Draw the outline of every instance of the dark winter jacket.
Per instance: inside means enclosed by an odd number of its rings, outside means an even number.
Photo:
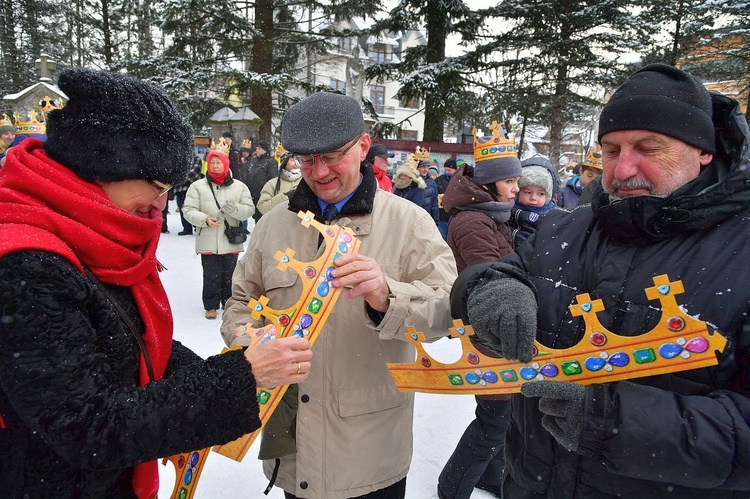
[[[241,350],[203,360],[175,340],[164,379],[139,388],[139,348],[128,328],[99,288],[61,256],[39,251],[17,251],[0,259],[0,304],[3,319],[0,323],[0,495],[5,498],[40,497],[133,498],[132,468],[135,464],[235,439],[259,427],[255,382]],[[144,328],[129,289],[100,283],[121,306],[140,334]]]
[[[437,190],[438,194],[443,194],[447,191],[448,185],[452,176],[450,177],[444,174],[438,176],[435,180],[437,186]],[[448,222],[450,218],[450,214],[442,207],[439,206],[439,222]]]
[[[557,205],[566,210],[572,210],[577,204],[582,194],[583,190],[579,183],[580,175],[577,175],[568,181],[564,187],[559,191]]]
[[[495,260],[513,251],[512,235],[508,223],[498,223],[485,213],[467,208],[474,204],[492,202],[493,199],[490,194],[465,176],[465,168],[456,172],[452,177],[443,199],[443,206],[451,215],[448,231],[447,243],[453,252],[459,273],[467,266]]]
[[[408,186],[402,189],[400,188],[394,188],[394,194],[410,201],[421,207],[430,213],[430,206],[427,199],[427,192],[428,188],[422,186],[415,181],[412,181]]]
[[[439,221],[439,211],[437,198],[438,190],[436,182],[429,177],[422,177],[426,185],[424,196],[425,196],[425,205],[428,212],[436,223]]]
[[[271,179],[276,178],[279,172],[279,166],[275,159],[270,154],[264,154],[259,157],[251,157],[245,164],[246,170],[239,179],[248,186],[254,203],[257,204],[261,192],[265,184]]]
[[[239,151],[232,147],[227,153],[229,160],[230,166],[230,170],[232,174],[235,178],[239,178],[239,175],[241,175],[242,163]]]
[[[517,247],[527,240],[537,229],[543,217],[551,210],[558,209],[554,203],[549,203],[542,207],[532,207],[516,203],[511,213],[511,217],[508,223],[511,230],[514,246]]]
[[[685,291],[676,297],[681,308],[722,333],[729,339],[718,366],[625,381],[593,385],[586,390],[585,413],[577,452],[566,451],[542,426],[539,399],[513,396],[512,418],[506,441],[507,476],[503,492],[506,497],[613,498],[750,498],[750,265],[750,167],[747,123],[735,101],[713,94],[718,153],[698,177],[667,197],[643,196],[614,201],[601,191],[589,206],[582,206],[568,214],[554,211],[545,216],[534,238],[503,261],[525,271],[537,289],[540,302],[538,314],[538,341],[553,348],[567,348],[584,339],[584,322],[568,310],[577,294],[589,293],[592,299],[602,299],[605,310],[597,314],[603,326],[621,335],[636,336],[652,330],[663,318],[658,303],[647,298],[644,290],[653,286],[652,277],[666,273],[672,281],[681,280]]]

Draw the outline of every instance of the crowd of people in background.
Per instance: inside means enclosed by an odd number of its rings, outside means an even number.
[[[747,153],[750,131],[736,101],[707,91],[694,77],[669,65],[651,64],[636,72],[614,93],[600,115],[597,146],[563,180],[549,159],[539,154],[520,160],[515,141],[494,121],[483,135],[474,128],[473,158],[448,158],[440,165],[419,148],[397,164],[386,145],[372,143],[358,101],[336,93],[317,93],[292,106],[284,115],[278,155],[268,141],[244,142],[237,150],[232,131],[223,132],[204,157],[189,158],[193,137],[172,103],[160,89],[122,75],[84,70],[64,72],[60,85],[72,99],[65,108],[51,112],[49,139],[14,145],[14,128],[0,122],[0,204],[0,302],[5,308],[0,326],[0,443],[12,452],[0,455],[0,479],[11,496],[127,496],[132,483],[138,496],[154,492],[154,458],[229,441],[260,426],[255,387],[294,384],[264,429],[260,456],[270,484],[283,488],[285,497],[404,499],[411,457],[414,394],[397,391],[385,362],[413,362],[415,350],[402,336],[410,324],[433,340],[445,335],[453,317],[473,326],[472,345],[484,355],[531,362],[535,340],[551,348],[568,349],[582,339],[584,325],[567,308],[584,292],[607,303],[600,324],[622,335],[640,336],[658,326],[661,314],[643,293],[658,273],[685,282],[680,306],[729,340],[714,367],[590,385],[546,379],[524,384],[519,395],[476,396],[476,413],[436,481],[438,499],[468,499],[476,487],[498,497],[750,497],[750,336],[748,280],[750,181]],[[301,337],[279,340],[203,361],[172,340],[171,319],[154,320],[167,306],[154,254],[160,231],[167,234],[168,193],[174,194],[182,226],[179,236],[193,235],[203,268],[203,306],[207,320],[221,318],[221,334],[228,346],[249,346],[237,327],[254,321],[246,303],[265,294],[274,303],[290,303],[300,292],[296,277],[278,272],[274,254],[288,246],[305,262],[319,255],[320,236],[297,223],[296,211],[310,211],[321,223],[348,226],[362,242],[359,252],[341,254],[325,277],[327,286],[346,288],[314,346]],[[123,93],[106,132],[98,129],[104,88]],[[199,402],[181,418],[171,413],[184,401],[183,388]],[[174,134],[157,135],[151,122],[155,113],[171,123]],[[150,140],[149,158],[120,153]],[[107,429],[103,446],[95,425],[80,427],[84,419]],[[164,418],[183,423],[173,430],[160,423]],[[255,221],[249,243],[245,228],[250,217]],[[95,142],[102,150],[82,155]]]

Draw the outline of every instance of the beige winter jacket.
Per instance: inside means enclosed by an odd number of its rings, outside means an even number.
[[[276,484],[299,497],[323,499],[339,499],[358,496],[386,487],[404,478],[408,472],[412,455],[413,394],[398,392],[386,367],[386,362],[414,362],[416,351],[404,335],[407,325],[413,325],[431,339],[447,335],[450,320],[449,292],[456,275],[454,258],[428,214],[415,204],[377,188],[371,214],[342,216],[332,222],[350,227],[362,241],[359,253],[373,258],[380,264],[391,292],[389,309],[377,326],[369,319],[363,299],[340,297],[313,348],[312,368],[309,377],[297,387],[296,453],[282,457]],[[294,270],[280,271],[274,258],[276,252],[291,247],[299,261],[313,261],[318,253],[318,230],[301,226],[299,218],[282,203],[261,218],[253,233],[246,252],[239,262],[233,278],[233,297],[228,302],[221,331],[227,344],[233,343],[237,326],[250,322],[247,300],[266,294],[271,308],[286,308],[299,299],[301,280]],[[285,439],[284,432],[262,434],[263,444],[269,439]],[[269,478],[275,462],[267,459],[263,470]],[[271,447],[284,448],[284,442]]]
[[[182,213],[186,220],[197,228],[195,249],[196,253],[224,254],[243,251],[244,244],[230,244],[225,235],[225,227],[223,223],[224,218],[230,226],[239,226],[242,221],[251,217],[255,209],[248,187],[243,183],[235,179],[228,184],[218,185],[203,178],[192,183],[187,191]],[[229,200],[234,201],[236,208],[235,212],[225,215],[220,213],[210,189],[213,188],[220,206],[224,206]],[[219,227],[209,227],[206,221],[208,217],[219,218],[222,222]]]
[[[272,208],[284,201],[288,200],[286,193],[291,190],[296,188],[303,177],[299,176],[293,181],[288,180],[282,176],[280,182],[278,177],[270,179],[263,187],[256,207],[259,212],[264,215],[269,212]],[[280,191],[276,192],[276,187],[278,183]]]

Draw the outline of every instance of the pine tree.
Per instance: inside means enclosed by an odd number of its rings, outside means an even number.
[[[395,97],[405,100],[419,99],[425,102],[424,141],[443,141],[445,122],[451,108],[459,102],[463,85],[461,77],[462,66],[446,56],[446,40],[451,33],[461,33],[457,26],[470,14],[470,10],[462,0],[400,0],[398,4],[389,14],[388,18],[377,23],[373,28],[373,32],[403,32],[424,26],[427,33],[427,45],[410,48],[401,54],[401,62],[376,64],[366,69],[366,77],[378,81],[397,79],[403,85]]]
[[[596,2],[573,0],[514,0],[502,2],[495,7],[478,13],[483,19],[495,18],[494,25],[504,26],[501,32],[465,56],[474,63],[484,65],[485,71],[500,72],[496,92],[489,92],[496,104],[502,102],[509,113],[517,113],[527,120],[541,121],[549,126],[550,160],[555,165],[559,160],[563,135],[566,126],[591,113],[591,108],[599,104],[606,89],[610,89],[622,75],[623,69],[614,57],[626,51],[640,49],[646,30],[631,13],[631,4],[625,0],[605,0]],[[503,51],[502,57],[495,57],[495,51]]]

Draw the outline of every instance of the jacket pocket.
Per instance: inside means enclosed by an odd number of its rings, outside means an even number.
[[[408,403],[410,399],[410,394],[400,392],[392,385],[382,385],[379,386],[348,390],[342,390],[338,392],[338,396],[339,416],[344,417],[356,416],[383,411],[400,407]]]
[[[294,270],[290,268],[283,272],[282,272],[277,268],[278,262],[274,259],[273,262],[264,262],[263,269],[263,286],[267,293],[271,293],[275,290],[280,289],[289,288],[295,285],[299,278],[299,276]]]
[[[299,300],[303,290],[303,286],[298,274],[291,267],[282,273],[277,267],[278,262],[275,260],[272,262],[264,262],[263,277],[263,287],[265,290],[264,295],[268,297],[269,301],[268,305],[273,309],[278,310],[283,310],[293,306]]]

